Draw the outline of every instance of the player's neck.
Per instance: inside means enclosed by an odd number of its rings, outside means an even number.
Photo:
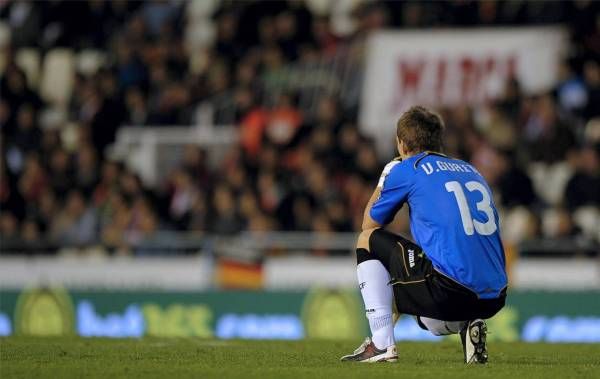
[[[405,160],[410,158],[423,152],[425,151],[421,151],[419,152],[404,152],[400,154],[403,160]]]
[[[400,155],[403,161],[417,155],[422,154],[433,154],[442,156],[446,156],[446,155],[439,151],[429,150],[422,150],[424,151],[412,152],[406,152],[403,154],[401,153]]]

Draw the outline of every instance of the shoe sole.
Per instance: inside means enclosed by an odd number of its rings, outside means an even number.
[[[365,363],[372,363],[387,362],[394,363],[392,362],[397,362],[398,358],[397,356],[395,357],[387,357],[375,356],[368,359],[360,361],[358,362]]]
[[[474,354],[467,364],[476,363],[483,364],[487,363],[488,358],[487,355],[486,343],[487,335],[487,326],[484,321],[476,321],[469,325],[467,333],[470,340],[474,347]]]
[[[343,362],[348,362],[369,363],[390,362],[390,363],[399,361],[398,360],[398,356],[387,357],[382,355],[378,355],[362,360],[353,360],[349,359],[345,361],[343,356],[340,360]]]

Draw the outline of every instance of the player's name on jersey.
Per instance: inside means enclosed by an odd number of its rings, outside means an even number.
[[[430,175],[436,172],[447,171],[457,172],[472,173],[480,174],[472,165],[464,163],[445,162],[445,161],[436,160],[434,164],[427,162],[420,165],[427,175]]]

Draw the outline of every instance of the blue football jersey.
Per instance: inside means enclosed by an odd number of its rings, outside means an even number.
[[[408,203],[412,235],[430,260],[437,271],[470,289],[481,298],[496,298],[507,284],[504,249],[500,238],[499,219],[489,186],[473,166],[468,163],[436,153],[424,152],[402,161],[393,161],[386,165],[378,184],[382,193],[371,208],[370,215],[374,220],[383,225],[389,223],[404,203]]]

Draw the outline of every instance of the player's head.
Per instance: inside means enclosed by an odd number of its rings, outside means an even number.
[[[443,121],[440,116],[424,107],[420,106],[413,106],[401,115],[397,123],[397,139],[398,151],[403,158],[425,151],[431,151],[442,152],[442,138],[444,127]]]

